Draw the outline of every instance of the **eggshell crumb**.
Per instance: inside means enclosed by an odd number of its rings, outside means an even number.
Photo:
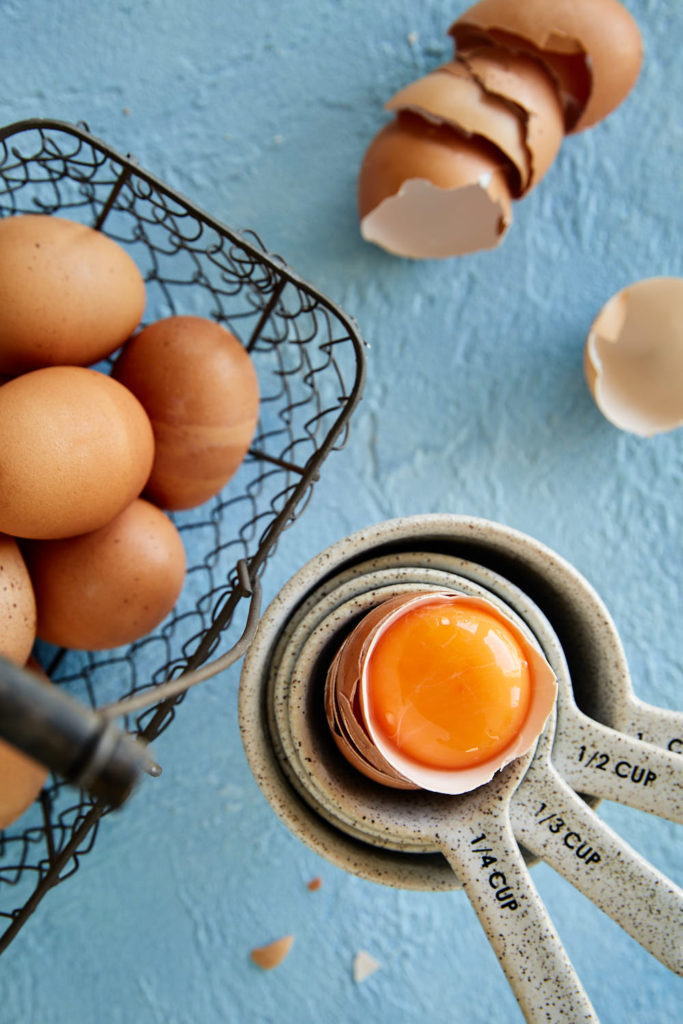
[[[294,940],[293,935],[286,935],[276,940],[263,946],[252,949],[250,953],[250,958],[256,965],[265,970],[271,970],[278,966],[284,960],[291,950]]]
[[[354,982],[359,983],[365,980],[380,969],[381,965],[371,954],[361,949],[355,956],[353,963],[353,976]]]

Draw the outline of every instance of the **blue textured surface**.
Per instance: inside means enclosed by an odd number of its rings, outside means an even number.
[[[683,6],[673,0],[629,0],[644,37],[647,58],[637,87],[623,106],[597,128],[567,140],[544,182],[514,210],[515,222],[499,250],[443,263],[402,262],[361,241],[355,216],[355,180],[364,149],[385,118],[381,105],[397,88],[442,62],[451,52],[445,31],[465,3],[388,1],[220,0],[109,0],[1,0],[0,123],[41,115],[86,122],[98,134],[232,227],[251,227],[296,269],[353,314],[369,342],[367,387],[346,450],[331,456],[309,509],[281,544],[264,581],[269,598],[308,557],[353,530],[391,516],[440,511],[486,516],[531,533],[570,560],[596,587],[617,621],[640,696],[662,706],[680,707],[683,432],[643,441],[619,432],[600,416],[581,375],[583,338],[596,312],[612,293],[639,277],[682,273],[683,96]],[[2,1024],[226,1024],[344,1024],[363,1019],[380,1024],[495,1024],[520,1019],[514,1000],[464,895],[396,892],[344,875],[304,847],[278,822],[248,772],[236,725],[237,668],[191,693],[174,725],[155,745],[165,774],[145,784],[123,811],[108,818],[76,877],[51,893],[0,961]],[[543,864],[533,876],[603,1024],[649,1024],[680,1019],[683,984]],[[654,864],[683,884],[677,827],[626,808],[603,804],[601,814]],[[263,973],[249,961],[249,950],[288,931],[296,935],[293,951],[277,972]],[[382,968],[360,986],[352,981],[351,964],[359,948],[373,953]],[[324,879],[318,893],[305,888],[314,874]]]

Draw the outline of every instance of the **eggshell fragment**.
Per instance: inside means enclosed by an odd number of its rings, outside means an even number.
[[[177,529],[166,514],[144,499],[136,499],[113,520],[98,530],[72,538],[36,542],[26,545],[26,558],[36,597],[38,616],[37,636],[55,645],[88,650],[108,649],[130,643],[146,635],[162,621],[175,605],[183,585],[186,564],[183,544]]]
[[[642,280],[630,285],[614,295],[603,307],[590,328],[584,350],[584,367],[589,388],[598,407],[605,417],[620,429],[645,437],[672,430],[683,424],[683,278],[657,277]]]
[[[418,787],[395,769],[381,753],[371,739],[363,723],[358,701],[361,669],[364,653],[377,625],[393,610],[411,600],[412,594],[395,596],[382,602],[365,614],[340,647],[328,670],[325,687],[325,711],[334,741],[343,755],[355,768],[374,781],[398,789],[414,789]]]
[[[259,389],[257,375],[249,354],[234,335],[220,324],[206,318],[191,316],[173,316],[152,323],[127,343],[114,367],[113,375],[136,395],[150,416],[155,438],[155,458],[145,492],[156,504],[168,509],[183,509],[197,506],[218,493],[238,469],[245,457],[257,426],[259,411]]]
[[[142,491],[151,469],[155,446],[151,424],[141,404],[127,389],[107,375],[88,368],[63,366],[39,369],[14,378],[0,388],[0,531],[19,538],[60,538],[95,530],[111,520]]]
[[[280,965],[289,953],[293,945],[294,939],[293,935],[286,935],[266,945],[252,949],[250,953],[250,957],[254,963],[265,970],[270,970],[275,968]]]
[[[446,125],[436,125],[408,111],[402,112],[376,135],[365,153],[358,178],[358,206],[363,237],[394,254],[416,259],[445,258],[494,247],[499,244],[512,219],[510,191],[507,180],[509,163],[484,141],[467,138]]]
[[[522,194],[526,193],[544,177],[558,153],[564,137],[564,114],[553,79],[540,63],[527,55],[492,46],[458,53],[455,60],[443,66],[446,71],[463,64],[477,82],[485,95],[497,99],[515,111],[521,120],[524,144],[528,154],[529,172]]]
[[[41,214],[26,214],[3,218],[0,225],[0,373],[16,373],[56,364],[88,365],[108,356],[126,340],[141,320],[145,304],[145,285],[140,272],[133,260],[119,244],[93,228],[63,218]]]
[[[34,594],[28,571],[16,541],[10,537],[0,534],[0,654],[22,666],[29,656],[36,637],[36,606]]]
[[[387,102],[386,109],[392,111],[411,111],[434,122],[450,125],[469,137],[480,136],[493,145],[510,161],[516,172],[513,194],[518,197],[525,189],[530,177],[530,157],[524,141],[523,123],[512,107],[494,96],[486,94],[464,63],[452,62],[448,68],[438,69],[404,87]]]
[[[449,29],[459,51],[488,42],[527,52],[543,62],[555,79],[565,112],[566,130],[575,132],[588,128],[604,118],[624,100],[637,80],[642,63],[643,52],[640,31],[630,12],[617,0],[481,0],[461,15]]]
[[[353,966],[353,978],[354,982],[359,983],[364,981],[378,970],[380,969],[381,965],[371,954],[364,950],[360,950],[354,957]]]

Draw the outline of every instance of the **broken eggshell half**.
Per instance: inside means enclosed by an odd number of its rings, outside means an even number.
[[[642,437],[649,437],[672,430],[683,424],[683,277],[652,277],[633,283],[612,296],[597,315],[589,331],[584,348],[584,368],[589,389],[601,413],[618,428]]]
[[[461,55],[402,89],[387,102],[386,108],[394,112],[409,110],[437,124],[447,124],[469,137],[480,137],[497,149],[511,164],[510,184],[513,197],[520,198],[543,177],[557,154],[564,136],[563,114],[553,81],[539,64],[527,56],[488,48]]]
[[[345,640],[328,670],[325,693],[326,714],[337,746],[350,763],[368,777],[394,788],[419,789],[453,795],[470,791],[487,782],[509,762],[531,750],[542,731],[556,700],[557,683],[552,669],[540,651],[516,625],[487,600],[446,591],[434,591],[427,593],[409,593],[382,602],[363,617]],[[450,606],[459,604],[480,609],[502,620],[524,653],[524,658],[531,671],[532,685],[529,710],[521,727],[505,748],[481,763],[460,769],[435,768],[413,760],[386,742],[374,725],[367,700],[367,666],[374,647],[383,634],[399,617],[417,606],[436,602]]]
[[[492,248],[499,244],[512,220],[510,187],[508,183],[509,163],[499,152],[483,140],[466,137],[448,125],[436,124],[410,111],[402,111],[377,134],[365,152],[358,178],[358,207],[362,237],[394,254],[417,259],[444,258]]]
[[[592,126],[612,112],[628,95],[639,75],[643,57],[642,38],[637,24],[628,10],[616,0],[481,0],[460,16],[448,30],[455,42],[457,51],[487,44],[501,45],[513,51],[525,52],[543,63],[555,80],[565,113],[566,132],[577,132]]]

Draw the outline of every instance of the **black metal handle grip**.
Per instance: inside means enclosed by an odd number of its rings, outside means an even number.
[[[0,655],[0,737],[72,784],[114,807],[124,803],[142,772],[159,773],[144,745],[123,731],[114,723],[82,705],[59,687],[49,685],[29,670],[20,668]]]

